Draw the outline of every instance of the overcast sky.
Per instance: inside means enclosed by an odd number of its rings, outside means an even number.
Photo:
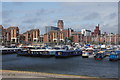
[[[97,24],[100,24],[100,29],[104,32],[111,33],[109,32],[117,33],[118,31],[118,3],[116,2],[3,2],[2,5],[2,25],[6,28],[10,26],[19,26],[20,30],[20,33],[22,33],[26,31],[31,29],[36,28],[40,29],[40,30],[42,34],[45,33],[45,26],[57,26],[57,22],[60,18],[61,19],[64,21],[64,28],[68,28],[70,27],[77,31],[79,31],[82,29],[88,29],[92,31],[94,31],[93,30]]]

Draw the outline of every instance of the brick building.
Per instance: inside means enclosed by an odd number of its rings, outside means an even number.
[[[91,36],[91,39],[92,37],[91,43],[95,43],[100,44],[98,43],[102,44],[100,43],[105,44],[118,44],[120,41],[119,37],[120,39],[120,34],[113,34],[109,33],[111,34],[103,34],[95,36]]]
[[[6,40],[6,32],[3,27],[4,26],[0,25],[0,43],[1,41],[0,45],[2,45]]]
[[[19,28],[17,27],[11,26],[13,27],[10,27],[6,29],[7,35],[7,41],[10,41],[14,43],[18,43],[19,41]]]
[[[3,27],[4,26],[0,25],[0,40],[2,43],[3,39]]]
[[[34,29],[27,31],[24,33],[23,34],[25,37],[25,41],[29,43],[35,42],[39,42],[39,33],[40,33],[39,29]]]
[[[26,42],[25,43],[25,38],[24,34],[19,34],[19,41],[21,44],[25,44]]]
[[[74,30],[70,28],[66,29],[64,29],[63,32],[65,33],[65,37],[68,38],[72,36],[72,32],[74,32]]]
[[[40,35],[39,38],[39,42],[42,43],[43,43],[44,39],[44,35]]]
[[[99,30],[99,23],[94,30],[95,31],[91,33],[93,34],[91,35],[96,36],[101,34],[100,28]]]
[[[83,38],[83,37],[81,33],[82,32],[72,32],[72,41],[76,43],[78,43],[84,40],[82,40]]]
[[[15,44],[19,43],[19,28],[14,26],[13,26],[6,28],[4,28],[1,24],[0,26],[0,39],[2,43],[2,45],[9,45],[13,43]]]
[[[44,43],[49,43],[58,42],[56,43],[60,42],[63,42],[65,37],[65,33],[63,31],[59,31],[53,30],[45,34],[44,35]]]

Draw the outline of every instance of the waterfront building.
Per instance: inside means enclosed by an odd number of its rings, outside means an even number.
[[[45,34],[44,35],[44,43],[56,43],[63,42],[65,37],[65,33],[62,31],[53,30]]]
[[[40,33],[39,29],[34,29],[27,31],[22,34],[25,36],[25,41],[29,43],[36,42],[40,41],[39,40],[39,33]]]
[[[3,27],[4,26],[0,25],[0,42],[3,42]],[[0,43],[0,45],[1,45],[1,44]]]
[[[65,37],[68,38],[72,36],[72,32],[74,32],[74,30],[70,28],[66,29],[64,29],[63,32],[65,33]]]
[[[118,44],[119,42],[119,38],[120,36],[117,34],[109,33],[107,36],[106,42],[109,44]]]
[[[0,43],[1,41],[0,45],[4,45],[6,42],[7,36],[6,33],[7,35],[6,30],[1,24],[0,26]]]
[[[24,34],[19,34],[19,43],[21,44],[25,44],[25,38]]]
[[[34,42],[38,42],[39,40],[39,36],[40,32],[39,29],[32,29],[31,32],[32,30],[33,37],[32,41]]]
[[[83,41],[83,34],[82,36],[81,32],[72,32],[72,40],[74,43],[78,43]]]
[[[39,42],[42,43],[43,43],[44,39],[44,35],[40,35],[39,38]]]
[[[85,35],[80,32],[72,32],[72,36],[73,40],[71,40],[75,43],[90,43],[91,41],[91,36],[83,36]]]
[[[120,35],[119,34],[115,34],[111,33],[113,34],[110,33],[108,34],[103,34],[95,36],[91,36],[92,40],[91,44],[92,43],[103,44],[118,44],[120,40],[119,37],[120,39]]]
[[[15,26],[10,26],[12,27],[4,28],[1,24],[0,27],[0,40],[3,46],[4,45],[9,45],[14,43],[15,44],[36,44],[41,43],[39,44],[44,43],[64,43],[68,42],[81,43],[85,43],[106,44],[120,44],[120,34],[115,34],[111,33],[107,34],[107,33],[102,34],[100,29],[99,28],[99,23],[96,27],[93,32],[89,31],[91,30],[83,29],[79,32],[77,32],[70,28],[66,29],[64,29],[64,24],[63,20],[58,20],[57,25],[57,27],[51,26],[47,26],[45,27],[46,31],[46,33],[42,35],[40,35],[40,30],[38,29],[32,29],[23,33],[24,34],[19,34],[19,28]]]
[[[58,20],[57,25],[59,29],[60,27],[61,32],[64,28],[64,24],[63,20]]]
[[[99,23],[94,30],[95,31],[91,33],[93,34],[91,35],[96,36],[101,34],[100,28],[99,30]]]
[[[14,26],[13,26],[6,28],[4,28],[1,24],[0,27],[0,40],[2,43],[2,45],[6,45],[15,44],[19,43],[19,28]]]
[[[81,31],[81,35],[82,34],[85,36],[91,36],[91,31],[86,29],[82,29]]]
[[[7,41],[11,41],[13,43],[18,43],[19,41],[19,28],[14,26],[10,26],[12,27],[7,28]]]

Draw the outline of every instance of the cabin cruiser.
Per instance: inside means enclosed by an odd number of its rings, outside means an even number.
[[[19,56],[29,56],[30,54],[29,53],[31,49],[35,49],[35,47],[31,46],[21,46],[21,51],[18,51],[17,54]]]
[[[119,60],[120,58],[120,50],[118,51],[112,51],[109,56],[109,61]]]
[[[6,47],[2,46],[1,48],[0,46],[0,50],[2,54],[11,54],[16,53],[22,49],[20,48],[14,47],[16,48],[10,47]]]
[[[94,49],[92,48],[88,48],[85,50],[83,50],[82,57],[85,58],[90,58],[94,57]]]
[[[96,53],[94,57],[96,61],[97,60],[102,60],[105,56],[106,58],[105,51],[100,51]]]
[[[59,48],[54,48],[50,47],[46,46],[48,47],[40,47],[42,48],[38,47],[36,47],[32,48],[34,47],[30,48],[32,47],[23,48],[23,50],[18,52],[18,55],[25,56],[36,56],[37,57],[44,56],[48,57],[46,56],[54,56],[55,55],[57,51],[59,51],[64,50]]]
[[[55,55],[56,58],[62,58],[74,56],[78,56],[82,55],[82,51],[78,49],[74,50],[69,50],[57,51]]]
[[[30,50],[31,56],[47,56],[45,57],[50,56],[55,56],[56,52],[61,51],[65,51],[62,49],[57,49],[59,48],[55,49],[57,48],[53,49],[43,48],[39,49],[32,49]]]

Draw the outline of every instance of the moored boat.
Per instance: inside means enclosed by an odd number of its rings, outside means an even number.
[[[46,47],[38,48],[32,48],[26,47],[28,48],[22,48],[24,49],[20,51],[19,50],[18,55],[25,56],[29,56],[40,57],[44,57],[42,56],[46,57],[55,56],[55,55],[57,51],[61,51],[61,49],[54,49]]]
[[[34,49],[30,50],[30,55],[33,56],[39,56],[44,57],[42,56],[46,57],[55,56],[55,55],[57,51],[61,51],[62,50],[49,49]]]
[[[88,48],[85,50],[83,50],[82,57],[83,58],[90,58],[94,57],[94,52],[93,48]]]
[[[100,51],[96,53],[94,57],[96,61],[97,60],[102,60],[105,56],[106,58],[105,51]]]
[[[74,56],[78,56],[82,55],[82,51],[80,50],[65,50],[61,51],[57,51],[55,55],[56,58],[62,58]]]
[[[120,59],[120,51],[112,51],[109,56],[109,61],[113,61],[118,60]]]
[[[16,53],[22,49],[20,48],[13,48],[1,47],[0,50],[2,54],[11,54]]]

